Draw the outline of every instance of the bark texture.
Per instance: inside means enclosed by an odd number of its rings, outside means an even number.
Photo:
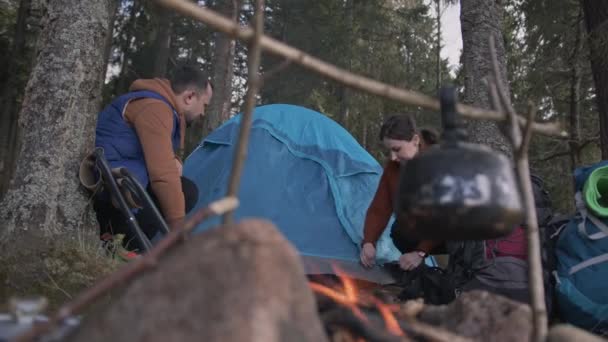
[[[234,225],[223,226],[194,236],[183,245],[175,249],[160,261],[157,268],[132,282],[110,306],[101,312],[89,314],[79,329],[69,341],[226,341],[276,342],[281,341],[327,341],[303,267],[295,249],[269,221],[249,219]]]
[[[569,143],[571,164],[571,170],[574,170],[581,162],[581,153],[580,149],[581,141],[581,131],[580,118],[581,114],[580,105],[582,74],[580,59],[583,48],[584,28],[582,27],[581,12],[579,16],[579,21],[581,24],[576,25],[577,27],[575,42],[575,48],[571,57],[570,102],[569,124],[570,128],[570,139]]]
[[[464,103],[486,108],[492,107],[488,89],[485,82],[486,77],[492,75],[492,63],[489,46],[490,37],[495,37],[497,57],[501,76],[500,80],[507,92],[506,96],[510,96],[509,87],[507,81],[507,76],[506,60],[502,29],[504,7],[503,0],[461,0],[461,12],[460,16],[463,42],[463,48],[462,57],[464,73]],[[470,140],[477,143],[485,144],[511,156],[511,148],[495,122],[487,120],[472,120],[467,124]]]
[[[0,201],[6,192],[13,174],[18,150],[18,117],[23,91],[30,73],[36,52],[36,42],[40,33],[46,22],[45,18],[46,4],[43,0],[20,0],[18,9],[12,44],[10,48],[10,58],[5,69],[0,71],[0,79],[2,83],[0,99]]]
[[[232,85],[234,73],[234,63],[236,43],[234,39],[222,33],[217,32],[215,42],[215,51],[213,61],[213,77],[214,93],[208,109],[201,134],[197,137],[196,142],[216,128],[230,117],[232,94]],[[218,6],[218,11],[234,21],[237,21],[240,12],[241,0],[220,0]]]
[[[87,200],[80,191],[77,176],[78,162],[93,146],[95,118],[100,106],[103,75],[105,68],[105,48],[103,43],[111,31],[111,1],[51,0],[48,4],[48,23],[41,35],[38,43],[39,51],[27,86],[19,116],[19,126],[21,131],[19,156],[15,173],[8,192],[0,205],[0,243],[13,233],[31,231],[36,235],[74,231],[82,222]]]

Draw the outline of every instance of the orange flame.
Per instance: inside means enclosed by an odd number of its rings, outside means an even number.
[[[398,336],[403,336],[405,335],[393,313],[394,309],[394,306],[387,305],[376,299],[375,300],[375,304],[385,323],[386,329],[391,333]]]
[[[351,309],[356,316],[365,322],[370,322],[357,305],[362,303],[362,299],[354,282],[346,273],[334,265],[331,265],[335,273],[341,281],[343,290],[342,293],[334,289],[314,282],[310,282],[310,286],[312,290],[322,294],[332,299],[336,302]],[[391,333],[398,336],[405,336],[405,335],[393,313],[399,311],[399,305],[389,304],[382,303],[380,300],[370,295],[371,300],[378,310],[384,321],[387,330]],[[368,299],[364,302],[371,304]]]
[[[344,289],[344,293],[341,293],[333,289],[323,285],[316,283],[309,283],[312,290],[322,294],[332,299],[338,303],[351,309],[356,316],[362,320],[368,322],[367,318],[362,312],[357,305],[358,301],[356,289],[350,280],[346,278],[340,278]]]

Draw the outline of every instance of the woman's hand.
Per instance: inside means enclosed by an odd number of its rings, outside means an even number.
[[[402,269],[408,271],[412,270],[419,266],[422,261],[423,261],[424,257],[420,255],[421,254],[417,251],[413,251],[413,252],[406,253],[402,255],[399,259],[399,264]]]
[[[370,268],[375,265],[376,250],[373,244],[368,242],[364,244],[362,249],[360,253],[360,259],[363,266]]]
[[[180,177],[183,173],[183,166],[179,159],[175,158],[175,160],[178,170]]]

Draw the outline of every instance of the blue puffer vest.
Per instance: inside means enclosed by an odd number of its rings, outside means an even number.
[[[128,102],[131,100],[142,98],[152,98],[160,100],[166,103],[171,109],[174,115],[174,123],[172,133],[172,143],[175,152],[180,148],[180,121],[178,113],[172,106],[169,101],[157,93],[152,91],[135,91],[120,96],[114,100],[99,113],[96,128],[96,137],[95,146],[103,148],[105,156],[112,168],[121,167],[126,167],[141,183],[145,188],[148,184],[149,178],[145,162],[143,150],[138,137],[134,128],[129,125],[123,118],[123,111]]]

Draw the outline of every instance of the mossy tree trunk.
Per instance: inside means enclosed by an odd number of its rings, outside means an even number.
[[[10,187],[0,206],[0,257],[18,261],[24,277],[35,282],[42,265],[53,242],[74,237],[79,228],[89,230],[95,229],[87,214],[87,198],[79,188],[77,173],[79,161],[93,146],[96,115],[100,108],[101,92],[106,62],[105,58],[107,35],[111,33],[112,1],[49,0],[47,10],[47,24],[38,41],[38,54],[27,85],[19,117],[20,135],[20,149],[15,171]],[[8,276],[3,280],[3,286],[18,288],[23,283]]]

